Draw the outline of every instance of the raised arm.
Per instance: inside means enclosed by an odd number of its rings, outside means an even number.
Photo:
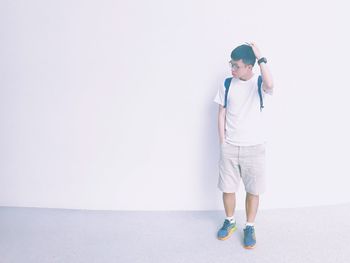
[[[274,86],[273,85],[273,81],[272,76],[266,63],[260,63],[260,65],[259,65],[262,78],[263,82],[263,88],[266,93],[268,93],[272,94]],[[259,49],[255,43],[253,42],[249,43],[246,43],[251,46],[255,55],[257,59],[258,60],[263,57]]]

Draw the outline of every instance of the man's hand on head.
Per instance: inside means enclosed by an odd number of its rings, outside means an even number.
[[[253,51],[258,61],[261,57],[261,53],[255,42],[246,42],[246,44],[250,46],[250,48],[251,46]]]

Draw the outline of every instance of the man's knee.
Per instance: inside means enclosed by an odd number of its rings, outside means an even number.
[[[247,192],[246,191],[246,195],[249,197],[254,198],[259,198],[259,194],[254,194]]]

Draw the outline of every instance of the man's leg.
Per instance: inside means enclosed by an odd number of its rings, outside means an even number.
[[[259,203],[259,195],[254,195],[247,192],[246,195],[246,200],[245,204],[246,208],[246,214],[247,222],[250,223],[254,223],[258,209]]]
[[[225,193],[224,191],[223,196],[223,200],[225,211],[227,217],[233,217],[234,215],[236,204],[236,198],[235,193]]]
[[[255,247],[256,241],[254,225],[256,215],[258,210],[259,202],[259,195],[254,195],[247,192],[246,195],[246,203],[245,201],[246,209],[246,215],[247,221],[246,226],[244,229],[244,247],[250,249]]]
[[[242,179],[243,179],[246,191],[246,200],[245,204],[246,208],[246,217],[247,221],[244,230],[244,248],[252,248],[256,245],[255,226],[254,226],[257,213],[259,205],[259,195],[264,192],[265,184],[265,144],[259,144],[242,148],[241,155],[241,163]]]
[[[221,148],[221,153],[219,167],[219,176],[218,187],[223,193],[223,200],[226,216],[226,217],[222,226],[218,232],[218,239],[222,240],[226,240],[237,228],[236,223],[234,216],[235,209],[236,203],[236,198],[235,193],[238,188],[240,180],[240,175],[238,165],[238,156],[239,150],[237,146],[224,143]]]
[[[223,199],[226,216],[226,218],[223,225],[218,232],[218,239],[222,240],[226,240],[237,228],[235,219],[234,218],[234,213],[235,209],[236,201],[235,193],[227,193],[223,192]]]

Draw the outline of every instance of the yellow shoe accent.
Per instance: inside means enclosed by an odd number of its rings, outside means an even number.
[[[231,229],[226,237],[220,238],[218,236],[218,239],[223,241],[229,238],[232,234],[237,228],[237,226],[236,226]]]

